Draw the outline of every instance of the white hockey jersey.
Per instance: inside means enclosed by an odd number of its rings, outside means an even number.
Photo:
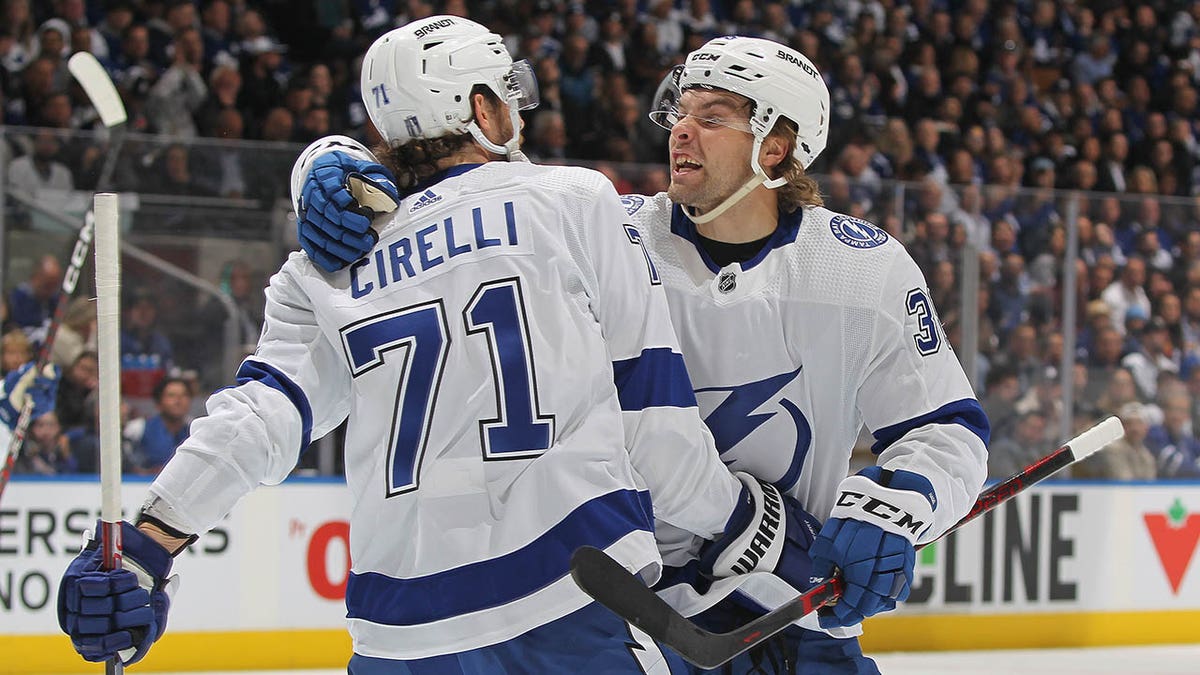
[[[662,194],[651,197],[628,195],[622,198],[642,236],[667,292],[671,314],[702,413],[728,466],[776,484],[820,520],[828,518],[863,424],[873,433],[877,463],[891,470],[905,469],[926,476],[935,488],[937,501],[932,525],[922,539],[934,539],[969,511],[986,477],[987,420],[944,334],[919,269],[901,244],[865,221],[818,208],[805,208],[782,218],[778,230],[754,259],[719,268],[699,245],[694,224]],[[719,581],[704,599],[682,587],[667,588],[663,595],[686,613],[698,612],[738,586],[765,606],[775,606],[796,592],[770,593],[782,583],[769,575],[755,574]],[[687,539],[663,526],[659,538],[681,549],[678,556],[665,553],[668,565],[686,562]],[[816,629],[815,615],[801,624]],[[834,635],[858,634],[856,627]]]
[[[355,653],[381,658],[420,658],[492,645],[565,615],[590,602],[568,576],[569,554],[585,543],[604,549],[629,568],[657,579],[660,561],[652,533],[652,517],[705,537],[721,532],[741,488],[722,464],[700,419],[657,276],[609,181],[593,170],[512,163],[458,166],[375,222],[380,241],[369,255],[336,274],[324,274],[301,253],[294,253],[269,283],[264,331],[255,354],[243,361],[236,386],[213,394],[190,436],[151,487],[159,517],[185,532],[205,531],[254,486],[283,481],[308,443],[348,420],[345,466],[354,499],[350,536],[352,566],[346,600]]]

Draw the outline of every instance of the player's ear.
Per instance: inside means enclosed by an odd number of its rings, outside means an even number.
[[[774,170],[781,166],[791,152],[790,144],[781,134],[771,133],[764,138],[759,151],[759,162],[763,169],[774,175]]]
[[[502,134],[501,110],[495,99],[479,91],[474,91],[470,97],[475,121],[488,139],[496,141]],[[503,139],[497,142],[503,143]]]

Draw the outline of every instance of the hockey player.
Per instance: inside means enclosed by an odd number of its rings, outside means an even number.
[[[508,56],[499,36],[468,20],[442,15],[381,35],[364,57],[362,91],[373,122],[389,144],[382,156],[406,195],[390,215],[375,221],[372,254],[335,273],[323,273],[305,253],[294,253],[270,282],[260,344],[238,369],[238,385],[210,396],[207,411],[155,481],[136,525],[123,523],[125,571],[102,572],[93,542],[68,566],[59,593],[59,621],[85,659],[139,661],[164,630],[171,586],[171,559],[257,485],[281,482],[309,442],[348,420],[345,465],[355,504],[351,519],[351,572],[345,596],[353,645],[350,673],[679,673],[683,663],[586,597],[567,575],[570,554],[581,545],[597,546],[653,582],[662,566],[652,533],[652,517],[701,540],[700,568],[717,578],[766,537],[765,567],[806,585],[811,571],[806,551],[817,524],[772,486],[725,469],[700,418],[657,275],[610,182],[589,169],[538,167],[518,160],[519,108],[537,103],[532,75]],[[391,190],[386,169],[353,178],[365,203]],[[311,191],[301,213],[338,208]],[[316,155],[308,152],[301,161],[301,177]],[[317,175],[342,170],[317,164]]]
[[[818,71],[805,56],[783,45],[751,37],[716,38],[694,52],[661,85],[650,116],[670,131],[670,188],[666,194],[622,198],[667,292],[671,313],[705,420],[726,463],[776,485],[825,522],[812,551],[815,575],[827,576],[840,569],[848,589],[837,604],[773,640],[769,649],[741,656],[727,672],[878,672],[856,643],[862,619],[893,608],[909,594],[916,544],[936,538],[968,511],[985,479],[989,425],[945,337],[922,275],[902,245],[873,224],[824,209],[817,185],[804,171],[826,146],[830,95]],[[687,614],[707,609],[700,617],[718,631],[747,620],[740,608],[772,607],[793,594],[770,575],[752,574],[708,584],[683,567],[663,584],[661,594]],[[322,250],[354,234],[335,212],[300,220],[300,232],[313,232]],[[863,423],[873,435],[877,464],[848,477],[851,452]],[[691,536],[665,524],[658,529],[668,563],[684,563]],[[345,262],[363,254],[338,250]],[[736,587],[728,602],[712,605]]]

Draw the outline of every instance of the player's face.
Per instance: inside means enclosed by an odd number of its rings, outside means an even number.
[[[672,201],[704,212],[716,207],[753,176],[749,161],[754,139],[749,130],[750,101],[742,96],[722,91],[689,89],[680,96],[678,121],[672,126],[669,140],[670,184],[667,192]]]

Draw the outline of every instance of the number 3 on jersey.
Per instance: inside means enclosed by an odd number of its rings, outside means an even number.
[[[928,356],[938,352],[944,339],[944,334],[932,303],[923,289],[916,288],[909,291],[906,298],[906,310],[909,315],[915,317],[918,329],[913,336],[915,345],[920,354]]]
[[[440,299],[377,315],[344,327],[341,331],[343,346],[355,378],[383,364],[386,358],[402,358],[387,459],[389,497],[417,490],[419,471],[436,402],[443,368],[450,348],[449,332],[444,305]],[[480,284],[462,315],[467,334],[478,334],[486,338],[492,361],[497,403],[497,416],[479,422],[484,460],[537,457],[551,445],[554,435],[554,417],[540,412],[522,289],[519,280],[514,278]],[[389,353],[398,349],[400,353],[389,357]]]

